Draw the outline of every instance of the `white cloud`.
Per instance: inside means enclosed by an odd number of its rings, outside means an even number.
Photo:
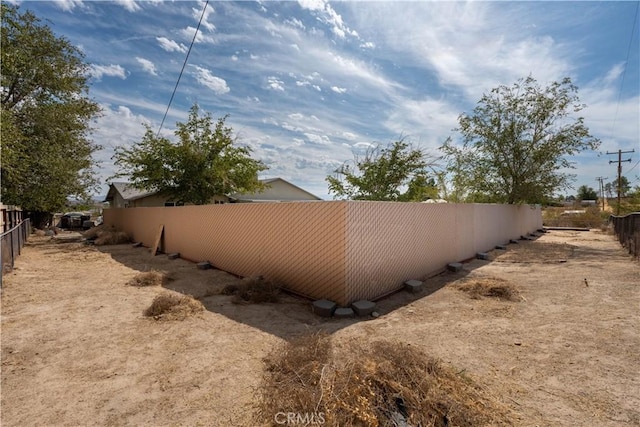
[[[157,76],[157,73],[155,68],[155,64],[151,61],[140,57],[136,57],[137,62],[142,66],[143,70],[151,74],[152,75]]]
[[[356,139],[357,137],[354,133],[348,132],[343,132],[342,134],[343,138],[348,139],[346,140],[352,141]]]
[[[372,42],[367,42],[360,44],[360,47],[364,49],[374,49],[376,46],[376,44]]]
[[[176,52],[186,53],[187,47],[172,40],[168,39],[164,37],[156,37],[156,39],[159,43],[162,49],[169,52],[178,51]]]
[[[293,120],[300,120],[304,118],[304,115],[300,113],[292,113],[287,116],[287,117]]]
[[[284,82],[273,76],[269,76],[267,82],[268,80],[268,88],[273,90],[280,91],[284,91]]]
[[[142,9],[141,8],[138,4],[137,4],[135,0],[115,0],[115,3],[120,5],[130,12],[136,12]]]
[[[295,18],[290,18],[292,19],[285,20],[284,22],[295,28],[298,28],[304,30],[306,29],[305,25],[299,20]]]
[[[231,58],[232,61],[238,61],[238,56],[236,55],[232,55]]]
[[[326,135],[319,135],[311,133],[304,133],[304,135],[307,139],[309,141],[316,144],[325,145],[329,145],[331,142],[328,136]]]
[[[97,80],[101,80],[103,76],[118,77],[122,79],[126,79],[126,71],[122,66],[113,64],[109,65],[102,65],[90,64],[90,75],[97,79]]]
[[[68,12],[72,10],[76,7],[83,7],[84,5],[82,0],[58,0],[53,2],[54,6],[55,5],[64,11]],[[16,3],[20,3],[18,2],[13,2]]]
[[[225,80],[219,77],[213,75],[210,70],[194,65],[193,67],[197,70],[194,74],[198,83],[210,89],[215,93],[219,95],[224,94],[229,92],[230,90]]]
[[[333,86],[332,85],[331,90],[339,94],[343,94],[343,93],[347,92],[347,90],[346,88],[342,88],[335,86]]]
[[[606,84],[610,84],[616,81],[622,74],[624,72],[625,66],[624,62],[623,62],[616,64],[612,67],[604,78],[604,83]]]
[[[204,11],[204,16],[203,13],[203,9],[207,3],[203,1],[199,1],[199,8],[192,8],[192,15],[196,22],[201,20],[200,19],[202,15],[201,26],[211,32],[215,31],[215,26],[209,19],[212,14],[215,13],[213,6],[209,3]]]
[[[358,33],[354,30],[350,29],[344,22],[341,15],[337,13],[329,3],[323,0],[299,0],[299,3],[302,8],[314,12],[318,20],[330,26],[333,33],[340,38],[344,39],[347,34],[352,36],[358,38]]]
[[[205,34],[200,29],[198,32],[194,42],[197,43],[215,43],[215,37]],[[196,28],[194,27],[188,26],[180,31],[180,34],[186,39],[190,42],[193,40],[194,34],[196,34]]]

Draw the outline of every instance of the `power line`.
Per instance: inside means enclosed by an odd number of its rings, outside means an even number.
[[[188,61],[189,56],[198,34],[201,23],[205,15],[206,9],[208,5],[209,0],[206,1],[192,40],[186,55],[182,68],[180,72],[170,99],[166,110],[158,130],[156,137],[158,137],[162,128],[169,111],[171,105],[178,87],[180,81],[183,74]]]
[[[625,80],[627,67],[631,50],[636,25],[638,16],[638,12],[640,1],[636,1],[636,10],[634,16],[634,20],[631,33],[629,42],[627,52],[625,63],[622,75],[622,79],[621,83],[613,121],[612,126],[612,134],[614,133],[615,125],[617,118],[621,98]]]

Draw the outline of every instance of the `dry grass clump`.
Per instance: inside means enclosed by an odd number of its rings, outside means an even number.
[[[258,395],[257,422],[277,425],[276,413],[295,413],[317,421],[321,417],[327,426],[484,426],[509,425],[508,411],[469,379],[461,375],[410,345],[396,342],[381,341],[367,344],[349,346],[337,355],[332,352],[329,337],[315,333],[278,346],[265,360],[266,368]]]
[[[261,276],[259,276],[243,280],[243,283],[238,285],[232,284],[225,286],[220,293],[224,295],[234,295],[232,302],[238,304],[256,304],[279,301],[279,287],[275,282],[265,279]]]
[[[503,279],[497,278],[480,278],[476,279],[469,279],[457,287],[460,290],[467,293],[472,299],[479,299],[482,297],[491,297],[509,301],[517,301],[521,298],[519,292],[513,284]]]
[[[191,297],[191,296],[165,292],[155,297],[151,305],[144,311],[144,315],[148,317],[152,317],[158,320],[183,320],[192,315],[203,311],[204,307],[201,302]]]
[[[166,273],[155,270],[139,273],[126,283],[127,285],[139,287],[156,286],[161,286],[167,284],[172,278]]]
[[[113,226],[105,224],[92,228],[83,233],[83,235],[87,240],[94,241],[94,244],[98,246],[103,245],[112,245],[129,243],[131,240],[127,232],[119,231]]]
[[[43,230],[39,229],[35,229],[33,232],[34,235],[38,237],[42,237],[46,235],[46,232]]]

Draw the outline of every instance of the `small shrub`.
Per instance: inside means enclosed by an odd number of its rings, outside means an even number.
[[[126,232],[118,231],[103,231],[105,232],[100,232],[94,242],[96,246],[107,245],[112,245],[129,243],[131,241],[129,236]]]
[[[130,286],[142,287],[153,286],[159,286],[167,284],[172,278],[167,274],[156,270],[150,270],[152,271],[143,272],[138,274],[131,279],[126,284]]]
[[[504,300],[513,301],[519,300],[520,295],[514,285],[502,279],[496,278],[484,278],[480,279],[471,279],[458,286],[458,289],[467,293],[472,299],[479,299],[482,297],[492,297]]]
[[[158,320],[183,320],[189,316],[203,311],[204,307],[202,303],[187,295],[183,295],[165,292],[155,297],[151,305],[144,311],[144,315],[148,317],[152,317]]]

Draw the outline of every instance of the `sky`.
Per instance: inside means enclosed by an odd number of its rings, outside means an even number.
[[[329,1],[321,0],[243,2],[209,1],[203,16],[205,2],[116,0],[112,1],[61,0],[57,1],[12,1],[46,21],[56,35],[66,37],[83,52],[90,67],[90,95],[102,108],[102,116],[95,121],[92,138],[103,147],[95,156],[102,184],[96,196],[106,195],[108,178],[116,172],[111,158],[116,146],[129,146],[143,138],[145,124],[158,131],[201,17],[202,21],[161,133],[172,138],[176,122],[185,122],[189,108],[195,103],[216,118],[226,115],[240,142],[252,148],[252,157],[262,160],[270,169],[261,174],[262,178],[281,177],[325,199],[331,199],[325,177],[373,144],[387,144],[401,137],[434,158],[441,156],[438,148],[449,137],[460,141],[455,129],[460,113],[471,113],[481,96],[499,85],[511,85],[521,78],[532,76],[543,86],[570,76],[586,109],[580,112],[593,135],[603,141],[598,151],[584,152],[568,159],[574,163],[574,188],[561,194],[574,194],[581,184],[598,189],[597,177],[616,178],[616,156],[605,153],[636,149],[634,153],[623,155],[623,174],[635,185],[640,185],[640,55],[638,2],[515,2]]]

